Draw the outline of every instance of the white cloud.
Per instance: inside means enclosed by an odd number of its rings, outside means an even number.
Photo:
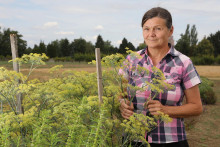
[[[95,28],[95,30],[100,31],[104,29],[105,28],[101,25],[97,25]]]
[[[32,28],[39,30],[46,30],[46,29],[58,27],[58,23],[56,22],[47,22],[42,25],[40,26],[35,26]]]
[[[58,23],[56,22],[46,22],[43,26],[46,28],[54,27],[58,26]]]
[[[92,41],[90,42],[95,43],[97,39],[98,36],[97,35],[91,36],[86,35],[84,38],[86,41]]]
[[[57,32],[54,34],[61,35],[74,35],[76,33],[72,32],[68,32],[60,31],[61,32]]]
[[[98,36],[96,35],[92,37],[95,41],[96,40]]]
[[[122,40],[119,40],[115,43],[118,45],[120,45],[122,42]]]

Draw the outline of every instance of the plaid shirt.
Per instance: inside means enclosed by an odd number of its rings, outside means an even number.
[[[175,88],[171,90],[167,91],[167,90],[157,96],[156,96],[155,100],[159,100],[163,105],[178,106],[182,105],[184,94],[184,90],[192,87],[202,82],[197,72],[190,59],[186,56],[182,54],[175,49],[171,46],[169,51],[166,55],[156,67],[160,69],[163,73],[166,79],[166,82],[175,86]],[[147,139],[149,143],[166,143],[177,142],[181,141],[186,140],[186,137],[184,123],[184,118],[173,118],[173,121],[169,123],[158,123],[158,127],[147,134]],[[136,58],[132,56],[128,55],[127,60],[132,64],[129,68],[139,65],[146,68],[150,71],[149,74],[139,74],[133,70],[125,69],[121,71],[129,81],[129,84],[136,86],[142,86],[146,81],[150,82],[154,75],[152,71],[153,64],[151,58],[147,54],[147,49],[144,49],[136,52],[141,55],[141,58]],[[148,114],[142,105],[145,103],[151,92],[150,90],[147,90],[143,92],[136,92],[136,96],[132,100],[134,107],[136,113],[140,113]]]

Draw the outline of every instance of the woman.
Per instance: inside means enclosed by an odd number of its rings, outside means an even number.
[[[138,86],[136,83],[142,83],[154,77],[153,73],[150,68],[154,66],[160,69],[164,74],[168,83],[173,84],[176,88],[173,90],[167,91],[159,95],[153,100],[148,101],[145,107],[143,105],[143,99],[146,100],[150,93],[147,90],[141,94],[136,94],[132,101],[130,106],[128,100],[125,104],[125,101],[121,101],[121,107],[120,105],[121,114],[126,120],[135,112],[142,109],[149,111],[151,115],[158,115],[158,111],[162,112],[168,115],[173,118],[173,121],[167,124],[163,123],[158,124],[158,127],[152,131],[148,133],[146,138],[152,147],[156,146],[171,147],[171,146],[178,147],[187,147],[188,145],[186,138],[185,130],[184,125],[183,118],[198,115],[202,113],[202,105],[198,86],[201,82],[200,78],[195,69],[190,59],[186,56],[177,51],[172,45],[167,42],[172,35],[174,29],[172,25],[172,18],[170,13],[165,9],[160,7],[156,7],[151,9],[144,14],[142,21],[143,37],[146,44],[147,48],[137,52],[143,57],[137,61],[135,61],[129,56],[126,58],[134,65],[141,65],[147,68],[151,71],[146,77],[138,78],[132,77],[132,72],[127,68],[124,72],[128,74],[129,83]],[[186,98],[186,103],[182,105],[184,95]]]

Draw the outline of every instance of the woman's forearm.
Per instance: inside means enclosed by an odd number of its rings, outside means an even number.
[[[189,104],[185,104],[181,106],[163,106],[162,111],[163,113],[167,114],[171,117],[176,118],[184,118],[194,116],[200,115],[201,114],[203,110],[202,105],[198,104],[188,103]]]

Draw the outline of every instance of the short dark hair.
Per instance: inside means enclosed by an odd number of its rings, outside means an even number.
[[[147,11],[144,15],[142,19],[142,28],[144,24],[148,19],[150,19],[155,17],[159,17],[162,18],[166,20],[166,25],[169,30],[172,26],[172,17],[169,11],[163,8],[159,7],[154,7],[156,8],[153,8]]]

